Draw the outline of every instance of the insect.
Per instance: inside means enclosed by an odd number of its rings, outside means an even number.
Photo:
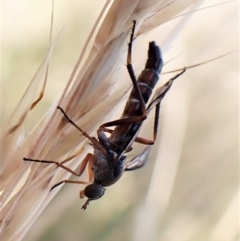
[[[120,119],[105,123],[100,126],[97,132],[98,139],[89,135],[72,121],[61,107],[58,107],[66,119],[82,133],[91,143],[94,149],[94,154],[88,153],[81,164],[80,168],[78,172],[70,169],[61,163],[54,161],[40,160],[25,158],[22,160],[45,163],[54,164],[64,169],[77,176],[81,176],[88,163],[89,177],[89,181],[64,180],[54,185],[51,190],[61,184],[64,183],[87,184],[84,190],[80,191],[80,198],[88,197],[82,208],[84,211],[87,207],[89,202],[100,198],[104,195],[106,187],[112,185],[118,181],[125,171],[131,171],[143,167],[147,162],[150,151],[150,146],[154,144],[157,136],[157,132],[160,109],[160,103],[170,88],[174,80],[184,73],[185,69],[171,79],[164,85],[158,89],[147,107],[146,105],[152,94],[153,89],[157,83],[162,69],[163,63],[161,52],[159,48],[154,41],[149,43],[148,58],[144,69],[138,78],[136,79],[131,62],[132,46],[136,21],[134,21],[130,37],[130,41],[128,45],[127,64],[127,69],[133,85],[133,87],[122,115]],[[153,140],[149,140],[137,136],[145,119],[153,108],[155,108],[155,114],[153,136]],[[148,146],[142,152],[131,160],[127,162],[127,158],[124,154],[131,151],[133,142],[144,144]],[[107,127],[116,126],[113,130]],[[104,132],[110,133],[109,138]]]

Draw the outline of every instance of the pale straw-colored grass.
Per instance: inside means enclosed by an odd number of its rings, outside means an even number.
[[[70,174],[63,170],[54,166],[34,163],[24,163],[22,158],[27,157],[39,159],[63,161],[70,156],[76,157],[67,165],[73,169],[78,167],[86,153],[92,150],[83,136],[63,119],[61,113],[55,109],[57,105],[63,107],[71,118],[86,131],[95,135],[97,127],[105,121],[116,118],[119,114],[125,101],[131,83],[124,67],[126,56],[126,50],[133,19],[138,20],[135,45],[138,50],[142,47],[141,41],[145,43],[150,40],[156,40],[163,50],[163,54],[168,50],[183,28],[191,15],[184,16],[169,32],[163,32],[153,37],[149,36],[149,31],[166,22],[188,7],[194,12],[202,1],[176,1],[172,0],[159,1],[153,0],[145,1],[123,0],[121,1],[107,1],[103,7],[86,43],[88,48],[76,49],[78,53],[82,51],[65,88],[58,102],[54,102],[47,112],[29,133],[24,133],[24,126],[32,104],[38,95],[37,90],[42,84],[41,80],[44,76],[52,53],[51,49],[43,64],[31,82],[22,99],[10,117],[3,124],[1,134],[1,163],[0,188],[2,192],[1,197],[1,240],[21,240],[37,218],[59,190],[58,188],[49,193],[49,189],[57,182],[69,178]],[[178,104],[182,106],[183,113],[174,117],[179,121],[172,130],[172,134],[163,130],[163,137],[160,141],[162,151],[158,159],[167,161],[157,162],[145,203],[140,207],[135,220],[135,229],[132,240],[147,240],[150,234],[158,233],[154,231],[157,227],[159,216],[162,216],[167,207],[171,194],[182,149],[189,108],[190,94],[186,85],[178,93]],[[139,73],[146,58],[146,52],[139,51],[133,68]],[[167,109],[166,118],[173,112],[177,112],[178,106]],[[169,141],[175,153],[169,156]],[[148,225],[140,226],[143,218]],[[214,241],[218,228],[211,236]],[[170,123],[165,123],[164,128],[169,129]],[[56,44],[57,40],[52,40],[52,46]],[[156,193],[156,186],[162,191]]]

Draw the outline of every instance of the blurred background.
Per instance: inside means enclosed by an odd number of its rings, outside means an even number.
[[[104,197],[100,200],[92,203],[86,211],[81,210],[83,201],[79,199],[78,193],[81,188],[77,186],[65,185],[35,223],[24,239],[28,241],[59,240],[82,240],[86,241],[103,240],[150,240],[165,241],[169,240],[180,241],[235,241],[239,240],[239,198],[238,127],[238,93],[239,89],[238,70],[239,66],[238,53],[234,53],[214,62],[189,70],[177,80],[162,103],[160,123],[157,142],[153,147],[149,163],[143,169],[130,173],[126,173],[120,181],[108,189]],[[0,117],[1,123],[10,115],[47,52],[51,17],[51,2],[22,0],[20,1],[2,1],[2,67],[1,90],[1,110]],[[237,1],[230,1],[229,3],[197,12],[191,18],[184,29],[170,45],[161,42],[159,35],[168,31],[176,19],[166,23],[145,36],[134,50],[133,60],[145,62],[145,55],[138,60],[138,53],[146,53],[149,40],[156,40],[164,49],[164,57],[165,63],[179,55],[164,67],[164,72],[195,64],[238,49],[239,40],[238,23],[239,14]],[[83,44],[102,6],[100,1],[94,0],[87,4],[82,1],[73,0],[70,5],[68,1],[55,2],[53,33],[55,37],[64,24],[64,30],[53,54],[45,96],[28,120],[28,125],[32,127],[54,101],[60,96],[80,52]],[[141,136],[151,138],[153,123],[150,117],[142,130]],[[219,1],[207,0],[200,8],[220,3]],[[175,74],[162,75],[160,84],[164,83]],[[143,148],[136,145],[135,150],[136,154]]]

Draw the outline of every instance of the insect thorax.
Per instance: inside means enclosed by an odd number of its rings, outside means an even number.
[[[94,177],[94,183],[97,183],[102,185],[103,186],[109,186],[113,184],[120,179],[124,171],[124,165],[126,158],[125,156],[121,156],[121,157],[117,159],[113,159],[113,155],[105,156],[101,151],[97,150],[94,150],[94,155],[96,159],[96,163],[93,167]]]

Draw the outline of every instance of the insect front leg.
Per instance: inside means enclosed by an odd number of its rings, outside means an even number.
[[[58,167],[60,167],[65,170],[71,173],[76,176],[81,176],[85,169],[87,164],[90,162],[94,162],[94,156],[90,153],[88,153],[85,157],[81,164],[79,171],[77,172],[73,170],[59,162],[55,161],[42,160],[26,158],[23,158],[24,161],[38,162],[41,163],[54,164]],[[86,184],[90,182],[74,181],[68,180],[64,180],[54,185],[51,189],[51,190],[59,185],[63,183],[71,183]]]
[[[71,173],[76,176],[81,176],[86,167],[87,164],[92,157],[93,155],[90,153],[88,153],[85,157],[81,164],[79,171],[77,172],[71,169],[64,165],[60,162],[55,161],[43,160],[35,159],[25,158],[24,156],[23,160],[26,161],[36,162],[41,163],[54,164],[59,167],[60,167],[65,170]]]
[[[91,183],[93,179],[92,168],[94,164],[94,156],[92,154],[88,153],[85,157],[81,164],[79,171],[80,172],[75,172],[70,169],[68,169],[72,171],[71,173],[77,176],[81,176],[86,167],[87,163],[88,165],[88,169],[89,179],[86,183],[86,181],[71,180],[67,180],[67,179],[60,182],[56,184],[52,187],[50,191],[54,189],[56,187],[64,183],[81,184],[87,184]],[[66,170],[65,167],[64,169]],[[81,193],[80,196],[81,198]]]
[[[66,180],[68,179],[64,180],[54,185],[50,190],[51,191],[58,186],[64,183],[79,184],[89,184],[89,182],[73,180]]]

